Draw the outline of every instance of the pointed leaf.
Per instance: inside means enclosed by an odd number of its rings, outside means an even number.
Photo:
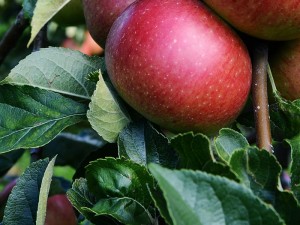
[[[139,121],[128,124],[120,133],[118,141],[119,156],[127,158],[139,164],[146,166],[151,162],[160,164],[167,167],[173,168],[177,165],[178,159],[176,153],[173,149],[169,144],[168,139],[161,134],[151,126],[148,122],[144,121]]]
[[[226,128],[220,130],[219,136],[215,139],[215,144],[218,155],[225,161],[228,162],[233,152],[238,149],[242,149],[248,146],[249,146],[248,142],[245,137],[241,134],[233,130]]]
[[[173,223],[179,225],[193,225],[197,224],[201,225],[228,224],[228,225],[237,224],[270,225],[285,224],[273,208],[263,202],[258,198],[248,189],[244,186],[228,179],[198,171],[183,170],[179,171],[166,169],[158,165],[151,164],[149,167],[151,172],[157,181],[164,194]]]
[[[43,225],[45,224],[46,212],[48,196],[51,184],[53,173],[54,166],[56,157],[54,157],[49,163],[45,171],[41,184],[39,195],[39,200],[38,205],[37,216],[36,225]]]
[[[81,121],[85,119],[86,110],[86,106],[55,93],[26,86],[21,87],[15,86],[4,85],[0,87],[0,112],[1,116],[0,123],[0,153],[6,152],[15,149],[37,147],[44,145],[50,141],[60,132],[65,128]]]
[[[21,61],[19,63],[16,67],[14,67],[10,73],[0,84],[27,85],[56,92],[67,95],[79,97],[85,99],[90,99],[95,88],[95,83],[86,79],[88,74],[101,68],[104,59],[99,57],[90,57],[83,54],[78,51],[76,51],[64,48],[58,48],[50,47],[52,48],[47,48],[34,52]]]
[[[92,97],[92,101],[89,105],[89,110],[87,114],[88,119],[92,126],[94,130],[96,130],[101,137],[105,140],[112,143],[117,140],[118,135],[121,131],[130,121],[123,112],[120,107],[116,99],[102,77],[100,72],[99,79],[96,89]]]
[[[71,0],[37,0],[36,6],[34,10],[34,14],[31,21],[32,30],[31,31],[31,37],[27,46],[29,46],[32,42],[38,33],[47,22],[62,8]]]
[[[49,161],[48,159],[44,159],[33,163],[26,169],[23,175],[21,175],[11,193],[7,202],[4,213],[3,224],[8,225],[13,225],[20,224],[24,225],[35,224],[37,215],[37,211],[39,198],[39,193],[43,177]]]

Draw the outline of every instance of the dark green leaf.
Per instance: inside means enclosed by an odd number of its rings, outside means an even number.
[[[21,87],[5,85],[0,86],[0,112],[1,116],[0,123],[0,139],[1,143],[0,148],[0,154],[14,149],[25,148],[38,147],[46,144],[50,141],[65,128],[81,121],[85,119],[86,111],[87,109],[85,105],[78,103],[59,94],[26,86]]]
[[[263,202],[244,186],[228,179],[198,171],[183,170],[179,171],[166,169],[158,165],[151,164],[149,167],[151,172],[158,182],[159,186],[163,191],[173,223],[179,225],[191,225],[200,224],[198,225],[226,224],[230,225],[235,224],[268,225],[285,224],[273,208]]]
[[[239,149],[243,149],[249,145],[245,137],[241,134],[233,130],[227,128],[223,128],[225,129],[220,130],[219,136],[215,139],[215,144],[218,155],[225,161],[228,162],[231,156],[234,151]]]
[[[88,188],[86,179],[82,178],[79,179],[74,181],[72,188],[67,191],[67,194],[68,198],[74,207],[86,218],[95,224],[108,225],[116,224],[113,220],[106,217],[100,216],[96,217],[94,211],[93,213],[91,209],[97,202],[97,200],[95,196],[90,192]]]
[[[260,150],[254,147],[249,147],[244,150],[239,150],[234,152],[230,160],[230,165],[233,171],[237,174],[239,178],[243,183],[254,191],[254,193],[266,201],[272,203],[275,201],[275,194],[281,170],[281,168],[274,155],[265,150]]]
[[[211,151],[209,139],[205,136],[201,134],[186,133],[184,134],[180,134],[176,136],[171,139],[171,144],[178,153],[180,159],[181,167],[185,168],[194,169],[202,169],[205,164],[213,160],[212,151]]]
[[[3,224],[8,225],[14,225],[18,224],[27,225],[34,225],[36,221],[36,216],[38,206],[39,198],[39,193],[43,177],[49,161],[48,159],[44,159],[33,163],[27,168],[22,176],[18,180],[16,185],[13,189],[9,197],[4,213]]]
[[[210,142],[208,138],[201,134],[186,133],[184,134],[180,134],[176,136],[171,139],[171,144],[178,153],[181,165],[181,168],[200,170],[208,172],[213,174],[225,176],[231,179],[236,179],[236,176],[232,172],[229,167],[229,166],[216,161],[213,156],[213,153],[210,146]]]
[[[170,216],[168,209],[167,203],[160,188],[158,187],[156,187],[156,188],[150,191],[151,196],[154,202],[157,209],[159,210],[160,214],[167,224],[172,225],[173,225],[172,219]]]
[[[291,159],[292,157],[291,166],[291,188],[296,197],[297,200],[300,201],[300,135],[299,135],[289,140],[287,140],[288,143],[291,147]]]
[[[276,201],[274,205],[274,207],[276,210],[284,220],[287,225],[293,225],[300,224],[300,207],[297,201],[292,193],[287,191],[279,192],[279,190],[276,194]]]
[[[0,154],[0,177],[4,175],[17,161],[22,155],[24,152],[24,150],[20,149],[22,150],[18,150],[2,154]]]
[[[91,209],[95,214],[96,216],[103,215],[107,215],[111,216],[121,222],[121,223],[133,225],[140,225],[142,224],[149,225],[153,224],[153,220],[145,208],[139,203],[133,199],[131,198],[124,197],[122,198],[112,198],[102,199],[98,201],[96,205]]]
[[[100,159],[96,161],[90,163],[86,168],[86,176],[89,190],[96,196],[100,199],[111,197],[128,197],[133,199],[137,201],[146,207],[148,207],[151,203],[151,198],[147,188],[153,188],[154,184],[153,179],[146,169],[146,168],[140,165],[128,160],[123,159],[105,158],[107,159]]]
[[[151,162],[160,164],[164,166],[172,168],[176,167],[178,160],[176,153],[173,149],[168,143],[168,139],[161,134],[151,126],[148,122],[144,121],[140,121],[131,123],[124,128],[120,134],[118,139],[119,155],[123,157],[127,158],[137,163],[145,166]]]
[[[48,144],[43,147],[42,156],[43,158],[47,157],[52,158],[57,154],[56,165],[70,165],[76,169],[84,159],[91,153],[103,146],[105,142],[98,136],[94,135],[95,132],[92,130],[85,130],[77,134],[68,133],[64,132],[60,133],[57,137]],[[69,152],[72,151],[72,154]]]

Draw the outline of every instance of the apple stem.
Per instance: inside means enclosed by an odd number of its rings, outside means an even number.
[[[256,141],[257,145],[260,149],[264,149],[272,153],[273,153],[272,141],[270,125],[269,108],[268,100],[267,81],[267,76],[268,54],[268,47],[265,43],[256,44],[256,46],[253,51],[253,72],[252,91],[253,103],[255,120],[256,134]]]
[[[16,45],[17,42],[26,28],[29,26],[29,19],[25,18],[24,14],[25,13],[21,10],[17,16],[16,20],[15,22],[5,34],[0,42],[0,65],[1,65],[5,58],[9,53]]]

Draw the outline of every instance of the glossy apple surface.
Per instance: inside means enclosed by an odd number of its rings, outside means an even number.
[[[83,0],[82,2],[87,26],[94,40],[103,48],[105,47],[106,38],[113,23],[117,18],[131,3],[136,0]]]
[[[300,0],[279,0],[275,1],[269,0],[203,0],[207,4],[232,25],[241,31],[259,38],[269,40],[288,40],[300,38]]]
[[[211,134],[233,122],[243,107],[248,96],[251,80],[251,63],[247,50],[242,42],[234,32],[200,2],[196,0],[140,0],[128,7],[115,22],[109,34],[106,47],[105,58],[108,72],[112,82],[118,92],[131,106],[148,119],[164,128],[174,132],[195,131]]]
[[[46,216],[45,225],[78,225],[75,213],[71,204],[67,198],[65,194],[58,194],[52,196],[48,198],[47,205],[47,209]]]
[[[273,76],[278,90],[285,99],[291,100],[300,99],[300,40],[295,40],[287,42],[278,44],[277,47],[272,48],[269,54],[269,62]]]

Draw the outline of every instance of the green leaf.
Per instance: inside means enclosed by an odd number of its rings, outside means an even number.
[[[285,138],[292,138],[295,136],[300,134],[300,98],[294,101],[290,101],[285,99],[281,97],[279,92],[277,90],[271,71],[270,67],[268,65],[268,73],[273,93],[275,99],[277,103],[273,105],[271,105],[270,110],[270,114],[272,129],[273,138],[280,141]]]
[[[103,215],[107,215],[111,216],[121,222],[121,223],[133,225],[140,225],[142,224],[149,225],[153,224],[151,216],[148,214],[146,209],[138,202],[131,198],[124,197],[122,198],[112,198],[102,199],[98,201],[96,205],[91,209],[95,214],[96,216]]]
[[[213,156],[211,151],[209,139],[205,136],[201,134],[186,133],[184,134],[180,134],[176,136],[171,139],[171,144],[178,153],[180,159],[181,167],[191,169],[202,169],[205,164],[213,160]]]
[[[32,42],[38,33],[47,22],[62,8],[71,0],[37,0],[36,7],[35,7],[33,16],[31,22],[31,26],[32,28],[31,33],[31,37],[29,41],[27,46],[29,46]]]
[[[22,155],[24,152],[24,150],[22,149],[18,150],[17,150],[3,154],[0,154],[0,177],[1,177],[6,174],[9,169],[13,166]]]
[[[244,186],[222,177],[212,175],[199,171],[182,170],[180,171],[166,169],[158,165],[151,164],[149,167],[151,172],[157,181],[164,194],[173,223],[177,225],[196,225],[229,224],[227,225],[240,224],[268,225],[285,224],[273,208],[263,202]]]
[[[32,18],[34,9],[35,9],[35,7],[37,0],[24,0],[23,3],[23,8],[24,14],[26,18]]]
[[[237,174],[239,178],[245,185],[253,190],[253,192],[266,201],[273,203],[275,200],[275,191],[276,193],[281,168],[274,155],[265,150],[260,150],[255,147],[249,147],[244,150],[239,150],[234,152],[230,160],[230,165],[233,171]]]
[[[215,139],[215,144],[218,155],[225,161],[228,162],[231,156],[234,151],[239,149],[243,149],[249,146],[248,142],[245,137],[241,134],[233,130],[226,128],[220,130],[219,136]]]
[[[286,140],[287,142],[291,147],[291,189],[295,195],[297,200],[300,202],[300,135],[299,135],[289,140]]]
[[[37,216],[36,225],[44,225],[46,216],[46,212],[48,196],[52,179],[54,166],[56,157],[54,157],[49,163],[45,171],[41,184],[39,195],[39,200],[38,205]]]
[[[82,208],[92,208],[95,203],[97,202],[96,198],[88,189],[87,183],[86,179],[82,178],[75,180],[73,184],[72,183],[72,188],[67,191],[67,194],[68,198],[72,204],[78,211],[82,213]],[[86,215],[82,214],[86,217],[89,218]]]
[[[104,216],[96,216],[94,212],[90,209],[98,202],[96,198],[88,189],[87,183],[86,179],[82,178],[75,180],[72,186],[72,188],[67,191],[67,194],[68,198],[74,207],[86,218],[95,224],[108,225],[110,225],[115,224],[113,219],[108,218]]]
[[[83,160],[90,154],[94,152],[106,143],[98,136],[94,130],[90,129],[91,130],[84,130],[77,134],[70,133],[64,132],[60,133],[56,138],[49,143],[43,147],[42,156],[44,158],[48,157],[51,158],[57,154],[56,165],[69,165],[75,168],[78,168]],[[72,149],[72,154],[70,154],[70,149]]]
[[[89,105],[89,109],[87,113],[88,119],[94,130],[96,130],[99,135],[106,141],[111,143],[117,140],[118,135],[121,131],[130,121],[121,109],[119,104],[104,80],[100,72],[99,76],[99,80],[95,91],[92,97],[91,103]]]
[[[274,205],[274,207],[276,210],[284,220],[287,225],[291,225],[300,224],[300,207],[294,195],[290,192],[286,191],[280,192],[278,191],[276,194],[276,201]]]
[[[55,93],[26,86],[21,87],[15,86],[4,85],[0,87],[0,112],[1,116],[0,123],[0,154],[14,149],[38,147],[46,144],[65,128],[81,121],[85,119],[86,110],[86,106]]]
[[[95,83],[86,79],[88,74],[99,69],[104,62],[104,58],[86,56],[78,51],[76,51],[64,48],[58,48],[50,47],[52,48],[47,48],[34,52],[21,61],[20,61],[18,65],[12,69],[10,73],[0,84],[27,85],[68,95],[78,97],[84,99],[90,99],[92,94],[95,89]]]
[[[229,167],[229,166],[216,161],[213,156],[213,153],[210,146],[210,142],[208,138],[201,134],[195,134],[191,133],[180,134],[175,136],[171,139],[171,144],[177,152],[178,152],[181,166],[181,168],[200,170],[208,172],[213,174],[225,176],[231,179],[236,179],[236,176],[232,172]]]
[[[169,213],[167,203],[163,196],[163,194],[160,188],[158,187],[154,188],[156,189],[150,191],[151,196],[154,202],[157,209],[159,210],[160,214],[161,217],[164,218],[165,222],[170,225],[173,225],[172,219]]]
[[[142,120],[143,121],[133,122],[127,125],[121,132],[118,139],[118,144],[119,156],[127,158],[139,164],[146,166],[151,162],[160,164],[167,167],[174,168],[176,167],[178,160],[176,153],[173,149],[169,144],[168,139],[161,134],[151,126],[149,122]]]
[[[11,193],[7,202],[4,213],[3,224],[8,225],[14,225],[18,224],[27,225],[35,224],[37,216],[37,211],[39,199],[39,193],[43,177],[43,176],[49,162],[49,159],[40,160],[31,164],[19,178],[16,185],[13,189]]]
[[[86,176],[89,190],[99,199],[110,197],[120,197],[118,198],[128,197],[133,199],[137,201],[146,207],[147,207],[152,203],[148,188],[153,188],[154,184],[153,179],[146,169],[146,168],[142,166],[131,161],[126,160],[123,158],[119,159],[109,158],[104,159],[100,159],[96,161],[90,163],[86,168]]]

